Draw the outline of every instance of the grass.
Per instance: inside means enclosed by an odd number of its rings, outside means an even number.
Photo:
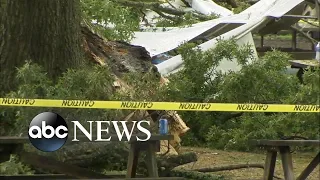
[[[274,34],[268,34],[270,35],[265,35],[264,38],[266,40],[291,40],[292,38],[291,34],[284,34],[280,35]],[[255,34],[254,36],[253,34],[253,38],[256,39],[260,39],[260,36]]]
[[[256,164],[260,164],[264,165],[265,154],[251,153],[242,152],[228,151],[215,150],[204,148],[185,147],[181,149],[184,152],[196,152],[198,155],[198,160],[196,163],[192,163],[181,166],[178,168],[189,170],[197,168],[225,166],[229,165],[244,164],[249,163]],[[213,174],[225,176],[228,179],[261,179],[263,175],[263,169],[257,168],[249,168],[245,169],[241,169],[228,171],[222,171],[213,173]],[[311,153],[299,153],[295,152],[292,154],[293,158],[293,164],[295,177],[297,177],[315,156],[317,152]],[[279,177],[284,179],[282,167],[281,160],[278,156],[276,164],[275,176]],[[320,167],[318,166],[312,173],[307,180],[320,180]]]

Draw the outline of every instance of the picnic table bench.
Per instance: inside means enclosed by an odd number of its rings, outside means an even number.
[[[307,179],[307,178],[320,162],[320,140],[253,140],[249,142],[256,146],[265,148],[267,151],[265,162],[264,172],[263,179],[266,180],[272,180],[274,175],[275,165],[277,156],[277,152],[279,152],[281,157],[285,180],[294,180],[293,165],[292,158],[290,150],[290,147],[297,146],[314,146],[319,147],[317,155],[313,159],[305,169],[301,173],[296,180],[303,180]]]
[[[66,179],[66,175],[74,178],[89,179],[100,179],[113,178],[113,176],[105,175],[94,172],[84,168],[79,167],[55,160],[48,157],[42,156],[35,153],[29,152],[23,150],[23,144],[30,143],[28,137],[0,137],[0,163],[9,160],[11,154],[15,154],[19,155],[21,161],[27,164],[37,167],[41,167],[41,169],[53,170],[63,175],[57,176],[48,175],[48,178],[61,179]],[[140,152],[145,150],[149,177],[154,180],[159,179],[157,180],[167,179],[165,178],[159,178],[156,157],[156,152],[159,152],[160,148],[160,140],[172,140],[174,136],[170,135],[163,135],[153,134],[148,141],[140,142],[135,140],[135,137],[143,138],[146,135],[132,135],[130,142],[129,140],[130,146],[129,155],[127,163],[127,173],[126,178],[132,178],[136,177],[136,171],[138,164],[137,164]],[[19,176],[13,179],[21,178],[22,179],[30,177],[32,179],[45,179],[46,175],[37,175],[32,177],[28,176]],[[111,135],[111,141],[118,141],[117,136],[115,135]],[[79,137],[80,142],[87,137]],[[10,176],[3,176],[0,178],[10,178]],[[173,177],[169,179],[184,179],[182,178],[175,178]],[[144,178],[134,178],[137,179],[146,179]],[[70,142],[70,138],[68,141]]]

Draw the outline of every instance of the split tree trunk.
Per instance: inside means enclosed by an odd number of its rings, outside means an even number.
[[[13,90],[14,86],[13,80],[16,72],[16,68],[22,66],[28,59],[44,67],[50,77],[55,77],[63,72],[68,68],[73,68],[80,64],[82,60],[81,34],[80,23],[81,19],[80,12],[80,0],[0,0],[0,7],[1,12],[0,31],[0,77],[1,79],[0,90],[5,91]]]

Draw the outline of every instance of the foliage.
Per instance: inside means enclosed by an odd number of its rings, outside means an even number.
[[[81,0],[82,9],[83,17],[86,21],[90,22],[94,21],[93,28],[98,31],[102,33],[107,39],[114,40],[129,41],[133,38],[134,32],[139,30],[139,24],[145,17],[145,12],[148,10],[152,10],[156,12],[159,16],[156,26],[161,27],[182,27],[189,26],[192,24],[207,20],[213,19],[219,17],[214,14],[207,16],[201,15],[194,12],[187,12],[182,15],[180,9],[169,8],[173,11],[177,11],[179,15],[175,14],[168,14],[168,12],[164,12],[155,6],[164,2],[157,0],[122,1],[114,0],[107,0],[103,1],[99,0]]]
[[[112,86],[114,79],[107,67],[85,65],[78,69],[70,69],[59,78],[56,84],[52,82],[45,72],[43,68],[29,61],[22,67],[18,69],[16,78],[19,83],[18,90],[8,93],[5,97],[23,98],[56,99],[72,99],[95,100],[110,100],[125,99],[125,96],[115,92]],[[73,120],[83,121],[98,120],[117,120],[126,116],[132,111],[121,110],[87,109],[64,109],[60,108],[20,107],[2,107],[0,114],[0,136],[13,135],[18,135],[25,136],[31,119],[38,114],[46,111],[55,112],[59,114],[65,119],[69,126],[71,126],[70,122]],[[30,171],[23,165],[13,160],[0,164],[0,169],[10,174],[23,173],[27,173]],[[118,158],[119,154],[113,152],[114,156],[108,156],[109,160],[104,162],[103,166],[108,170],[117,168],[122,169],[124,168],[123,162],[109,163],[113,161],[112,157]],[[87,128],[85,123],[81,123]],[[35,150],[33,148],[27,150]],[[128,74],[129,77],[133,75]],[[143,81],[149,83],[149,81]]]
[[[203,21],[206,20],[216,19],[218,16],[214,14],[206,17],[205,19],[199,19],[199,17],[195,16],[195,14],[191,12],[188,12],[183,15],[179,17],[174,17],[170,18],[166,17],[160,17],[156,24],[157,27],[188,27],[192,25]]]
[[[237,103],[267,103],[290,104],[319,104],[319,68],[314,71],[307,71],[305,75],[305,85],[301,85],[296,76],[285,73],[290,57],[288,54],[274,50],[273,52],[269,52],[263,57],[259,59],[255,59],[248,45],[238,46],[234,40],[224,41],[220,41],[214,49],[203,52],[196,48],[192,49],[195,46],[186,45],[180,49],[184,62],[184,69],[168,78],[171,82],[166,89],[166,101],[210,102]],[[182,142],[187,145],[195,145],[195,141],[200,142],[214,148],[239,150],[243,151],[247,151],[251,150],[247,142],[251,139],[278,139],[285,136],[300,136],[312,139],[318,139],[320,130],[319,125],[319,115],[315,113],[239,113],[205,112],[179,112],[183,118],[191,128],[191,132],[194,136],[185,138]],[[236,61],[242,67],[239,71],[233,72],[221,72],[217,68],[221,61]]]
[[[109,70],[105,67],[96,66],[92,67],[84,65],[82,68],[76,70],[71,69],[64,73],[62,77],[61,76],[55,85],[47,76],[43,69],[39,65],[28,62],[23,67],[18,69],[17,78],[19,85],[18,90],[10,93],[5,97],[26,98],[33,99],[31,98],[58,99],[78,99],[91,100],[96,99],[105,100],[109,100],[113,99],[114,95],[112,87],[113,79]],[[18,134],[27,132],[26,128],[27,128],[30,121],[36,114],[46,111],[52,111],[61,114],[61,116],[66,118],[67,122],[76,119],[80,120],[101,119],[107,119],[114,118],[120,112],[118,111],[91,109],[71,109],[49,108],[35,108],[31,107],[27,109],[22,107],[5,107],[0,113],[0,123],[6,125],[0,135],[9,134]]]
[[[108,68],[97,66],[84,66],[78,69],[69,70],[60,77],[56,84],[51,81],[41,67],[28,61],[23,67],[18,69],[17,78],[20,87],[15,91],[10,93],[5,97],[28,98],[65,99],[126,100],[209,102],[264,103],[319,104],[319,69],[310,70],[305,73],[305,85],[301,85],[295,76],[284,73],[289,58],[288,54],[277,51],[270,52],[260,59],[255,59],[249,45],[237,45],[235,39],[226,41],[220,40],[214,49],[203,52],[192,44],[185,44],[178,49],[182,56],[185,63],[184,69],[169,77],[170,83],[166,86],[159,86],[159,80],[157,76],[151,73],[144,74],[136,73],[130,73],[124,76],[123,80],[129,85],[131,94],[116,93],[112,87],[113,79]],[[191,129],[183,138],[183,145],[201,146],[205,145],[213,148],[248,151],[252,148],[246,144],[248,140],[261,138],[278,139],[284,136],[301,136],[313,139],[319,139],[319,115],[315,113],[244,113],[222,112],[191,112],[183,111],[179,113]],[[68,122],[75,120],[118,119],[125,116],[130,111],[112,110],[43,108],[5,107],[0,113],[1,135],[16,134],[25,134],[30,120],[37,114],[44,111],[53,111],[62,115]],[[234,61],[243,67],[238,71],[222,72],[217,68],[222,61]]]
[[[84,16],[88,19],[96,21],[96,26],[93,26],[102,33],[105,37],[111,40],[125,40],[123,41],[130,40],[133,36],[133,31],[137,31],[139,27],[140,16],[137,10],[133,8],[120,6],[120,5],[111,1],[105,0],[107,1],[95,0],[81,0],[82,9]]]
[[[2,163],[0,163],[0,174],[3,175],[14,175],[25,174],[29,175],[34,174],[34,171],[29,167],[25,165],[24,165],[20,162],[19,161],[16,155],[11,155],[10,158],[10,160]]]
[[[70,69],[61,76],[56,84],[51,81],[43,68],[29,61],[23,67],[18,69],[17,78],[19,85],[18,90],[8,93],[6,97],[24,98],[69,99],[112,100],[184,101],[193,102],[273,103],[286,104],[320,104],[320,85],[319,68],[305,72],[305,84],[301,85],[296,77],[285,73],[289,55],[276,50],[269,52],[263,57],[256,60],[249,45],[237,45],[236,40],[232,39],[227,41],[219,40],[215,48],[208,51],[203,52],[193,44],[185,44],[178,49],[184,61],[184,69],[169,77],[170,83],[166,86],[159,86],[159,79],[153,74],[129,73],[122,79],[131,87],[130,94],[116,93],[112,86],[114,80],[108,68],[96,66],[84,66],[78,69]],[[246,144],[249,139],[278,139],[284,136],[301,136],[313,139],[319,139],[320,125],[319,114],[313,113],[244,113],[222,112],[178,112],[191,129],[183,138],[182,142],[186,145],[198,146],[202,145],[222,149],[248,151],[252,149]],[[2,107],[0,114],[0,136],[10,134],[15,135],[20,134],[24,135],[31,119],[40,112],[47,111],[57,112],[68,121],[75,120],[119,119],[130,111],[111,110],[46,108]],[[141,16],[140,11],[132,7],[125,8],[113,1],[81,0],[84,16],[89,19],[95,19],[99,23],[110,24],[114,26],[106,29],[97,24],[97,29],[103,31],[105,36],[112,40],[129,40],[132,36],[133,31],[138,28]],[[14,156],[10,160],[0,165],[0,173],[19,174],[24,172],[33,173],[29,168],[18,162]],[[200,20],[189,12],[175,21],[166,19],[159,22],[157,26],[183,26],[198,22]],[[223,61],[233,61],[243,68],[236,72],[229,71],[225,72],[219,70],[218,66]],[[121,162],[115,167],[121,169]],[[244,4],[238,8],[248,6]]]
[[[156,92],[158,92],[162,89],[159,85],[159,75],[151,72],[146,72],[148,73],[143,74],[139,72],[134,72],[136,73],[129,73],[124,75],[123,79],[127,84],[133,90],[130,95],[130,98],[128,95],[122,94],[117,94],[118,99],[124,100],[141,101],[151,101],[149,100],[156,101],[161,101],[162,99],[161,95]]]
[[[237,0],[237,7],[233,9],[233,11],[236,15],[237,14],[241,12],[249,7],[250,7],[250,5],[247,0]]]
[[[221,6],[231,10],[236,14],[241,12],[249,7],[250,7],[250,5],[248,1],[246,0],[215,0],[214,2]]]

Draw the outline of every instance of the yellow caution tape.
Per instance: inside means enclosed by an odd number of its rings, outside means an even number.
[[[7,98],[0,98],[0,106],[16,106],[39,107],[48,107],[71,108],[83,108],[106,109],[130,109],[153,110],[162,110],[203,111],[219,111],[252,112],[320,112],[320,105],[296,105],[274,104],[246,104],[224,103],[201,103],[179,102],[144,102],[122,101],[103,101],[81,100],[60,100],[38,99],[29,99]]]

